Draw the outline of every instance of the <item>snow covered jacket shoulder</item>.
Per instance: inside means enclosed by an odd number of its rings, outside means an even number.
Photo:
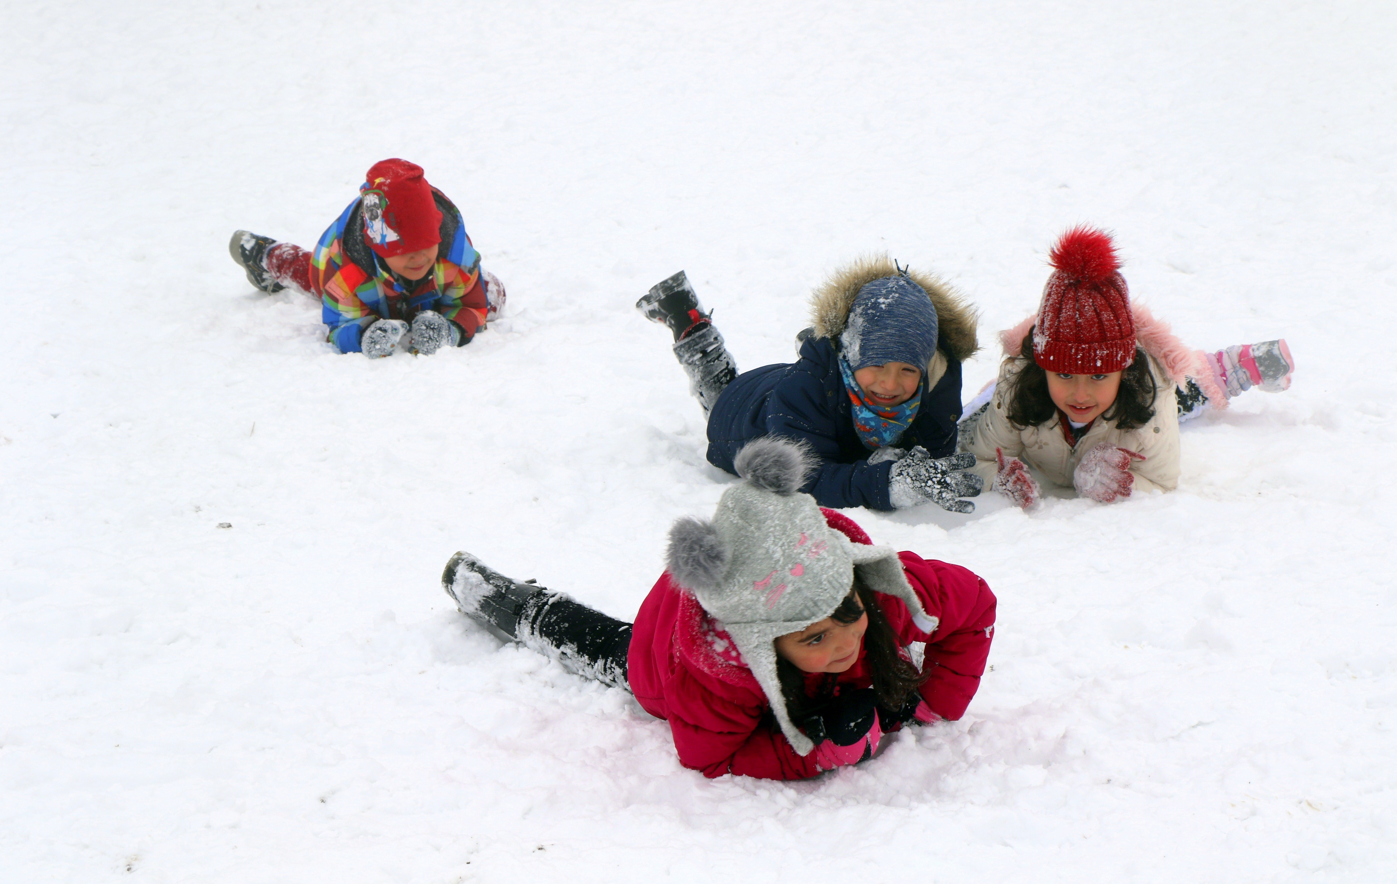
[[[770,703],[719,623],[715,623],[692,596],[673,584],[665,573],[650,591],[635,620],[628,657],[629,683],[640,705],[653,715],[668,720],[681,765],[712,777],[730,774],[772,779],[802,779],[818,774],[814,752],[802,757],[791,747],[770,712]],[[902,568],[929,616],[939,621],[934,633],[924,633],[915,626],[903,601],[879,594],[875,596],[901,644],[926,642],[923,667],[932,667],[932,674],[919,690],[932,711],[944,719],[960,719],[979,685],[992,639],[996,600],[986,583],[965,568],[901,552]],[[859,543],[870,543],[868,536],[850,518],[826,509],[827,523]],[[839,676],[840,682],[863,688],[870,685],[865,650],[854,667]]]
[[[429,275],[405,288],[364,241],[361,200],[357,197],[321,237],[312,255],[311,282],[314,292],[322,297],[323,322],[329,327],[328,340],[342,352],[359,352],[362,333],[376,319],[411,319],[424,309],[436,311],[461,329],[461,343],[468,342],[485,323],[487,307],[485,291],[480,278],[480,257],[472,245],[457,207],[443,194],[433,187],[435,203],[442,214],[438,259]]]
[[[815,292],[812,302],[814,336],[803,342],[797,363],[770,365],[741,374],[723,390],[708,420],[708,461],[732,473],[734,456],[749,440],[770,434],[807,442],[820,464],[802,490],[812,495],[820,505],[841,508],[860,506],[890,511],[888,483],[892,460],[869,464],[870,449],[861,442],[853,425],[852,407],[838,366],[838,342],[847,323],[850,309],[861,288],[869,282],[899,273],[895,263],[884,257],[863,260],[835,275]],[[904,450],[921,445],[936,457],[953,454],[957,443],[957,423],[961,414],[961,363],[977,350],[975,315],[950,288],[932,276],[911,272],[909,276],[929,294],[937,312],[939,333],[936,351],[926,369],[923,394],[916,418],[896,444]]]
[[[961,448],[977,456],[975,471],[989,483],[997,471],[996,448],[1007,457],[1018,457],[1052,483],[1071,488],[1075,469],[1083,456],[1102,441],[1140,453],[1146,459],[1132,462],[1130,469],[1135,478],[1132,492],[1175,489],[1180,473],[1180,441],[1175,387],[1187,377],[1195,377],[1211,399],[1226,399],[1203,366],[1199,354],[1183,345],[1165,322],[1155,319],[1146,307],[1132,304],[1138,346],[1146,353],[1157,388],[1153,419],[1138,429],[1124,430],[1105,418],[1098,418],[1074,446],[1066,438],[1059,414],[1043,424],[1018,428],[1007,417],[1009,385],[1027,360],[1021,356],[1023,341],[1033,325],[1032,317],[1000,335],[1006,355],[992,397],[983,409],[966,419],[961,428]]]

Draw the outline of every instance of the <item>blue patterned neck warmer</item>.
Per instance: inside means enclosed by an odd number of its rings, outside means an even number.
[[[915,419],[924,387],[924,382],[918,386],[916,393],[904,403],[893,407],[871,406],[864,401],[863,391],[855,379],[853,370],[842,354],[838,360],[841,375],[852,406],[852,418],[855,430],[864,446],[874,450],[895,444]]]

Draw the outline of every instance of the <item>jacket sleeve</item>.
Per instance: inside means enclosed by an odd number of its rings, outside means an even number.
[[[766,430],[768,434],[786,437],[808,444],[817,459],[817,468],[802,490],[812,495],[820,506],[839,508],[862,507],[878,510],[892,510],[888,485],[892,461],[871,464],[865,459],[840,463],[841,449],[836,434],[836,423],[841,417],[827,401],[828,397],[823,385],[807,372],[791,372],[772,390],[766,413]]]
[[[949,720],[959,719],[978,689],[992,641],[997,599],[984,580],[963,567],[934,560],[924,560],[914,553],[903,551],[900,556],[907,576],[928,614],[939,619],[938,626],[926,641],[924,669],[930,668],[931,674],[920,690],[924,700],[937,715]]]
[[[1181,454],[1175,385],[1160,367],[1152,365],[1157,386],[1157,394],[1154,402],[1155,416],[1135,434],[1142,440],[1137,452],[1145,456],[1144,461],[1133,461],[1130,470],[1134,476],[1132,493],[1154,491],[1170,491],[1176,488],[1181,471],[1180,459]]]
[[[471,249],[467,257],[473,256],[473,263],[465,268],[450,264],[455,270],[445,282],[436,310],[445,318],[455,323],[462,331],[461,344],[467,343],[486,324],[487,300],[481,275],[479,255]]]
[[[966,420],[961,426],[960,445],[962,450],[974,454],[976,458],[976,465],[970,470],[985,480],[986,486],[990,486],[998,471],[996,449],[1002,450],[1006,458],[1014,457],[1023,458],[1025,448],[1021,431],[1013,425],[1007,417],[1006,380],[1013,366],[1011,359],[1002,367],[996,383],[995,391],[982,411]]]
[[[343,230],[358,202],[357,197],[331,227],[326,230],[317,244],[312,257],[312,285],[322,296],[322,320],[328,328],[328,340],[343,353],[360,352],[362,332],[380,316],[368,303],[380,300],[376,281],[348,258],[343,249]]]
[[[709,690],[689,671],[681,667],[675,674],[669,690],[669,722],[674,742],[681,764],[710,778],[729,774],[781,780],[810,778],[819,773],[813,752],[806,756],[799,756],[769,717],[766,701],[759,693],[739,699],[719,695]]]

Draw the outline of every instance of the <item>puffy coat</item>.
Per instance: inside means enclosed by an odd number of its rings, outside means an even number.
[[[1073,487],[1073,474],[1083,455],[1103,441],[1144,455],[1144,460],[1132,462],[1130,469],[1134,477],[1132,492],[1175,489],[1180,473],[1180,448],[1176,386],[1192,376],[1213,402],[1227,399],[1203,364],[1201,355],[1182,344],[1165,323],[1154,318],[1147,308],[1132,304],[1138,346],[1145,351],[1157,386],[1153,418],[1139,429],[1123,430],[1105,418],[1098,418],[1074,445],[1066,439],[1059,414],[1043,424],[1019,428],[1007,418],[1007,384],[1027,360],[1020,356],[1023,340],[1033,325],[1032,317],[1000,335],[1006,354],[993,394],[984,408],[966,419],[961,428],[961,447],[978,458],[974,471],[990,483],[997,472],[996,448],[1007,457],[1019,457],[1047,481],[1060,486]]]
[[[838,365],[838,340],[846,325],[851,305],[864,284],[899,272],[892,260],[880,258],[863,260],[835,275],[815,292],[812,302],[814,336],[803,342],[797,363],[770,365],[741,374],[726,387],[715,404],[707,424],[709,462],[732,473],[734,456],[749,440],[774,434],[808,443],[820,464],[802,490],[812,495],[820,505],[840,508],[862,506],[879,510],[891,510],[888,485],[891,460],[868,464],[871,450],[864,446],[853,427],[852,408]],[[897,443],[898,448],[924,447],[937,458],[956,452],[957,423],[961,415],[961,363],[977,350],[975,315],[950,288],[933,277],[913,272],[910,277],[929,293],[938,315],[939,340],[925,375],[922,399],[915,420]]]
[[[433,188],[434,199],[443,216],[438,258],[431,272],[406,290],[364,241],[361,200],[357,197],[321,237],[312,255],[311,282],[314,292],[322,297],[323,321],[329,328],[328,339],[342,352],[359,352],[361,335],[370,323],[381,318],[410,320],[423,310],[434,310],[459,327],[463,345],[486,323],[487,301],[480,275],[480,257],[467,235],[460,212],[445,195]]]
[[[628,657],[629,683],[639,703],[650,713],[669,722],[681,764],[711,777],[731,774],[773,779],[801,779],[817,775],[815,753],[799,756],[779,730],[763,691],[724,633],[689,594],[672,585],[667,574],[657,582],[642,605],[635,622]],[[932,674],[919,690],[931,710],[944,719],[960,719],[979,685],[992,640],[996,600],[986,583],[965,568],[904,552],[899,554],[906,574],[929,616],[940,619],[931,635],[917,629],[904,603],[890,596],[875,596],[901,644],[926,642],[924,667],[932,667]],[[826,521],[858,543],[870,543],[864,531],[841,513],[825,510]],[[840,683],[862,688],[870,685],[865,648],[856,664],[838,677]]]

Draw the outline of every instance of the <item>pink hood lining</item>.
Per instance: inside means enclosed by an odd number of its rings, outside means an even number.
[[[1228,404],[1227,396],[1201,352],[1187,347],[1172,331],[1168,323],[1154,317],[1149,308],[1134,302],[1131,309],[1136,328],[1137,345],[1162,366],[1170,379],[1177,385],[1182,385],[1185,378],[1192,378],[1207,397],[1212,407],[1222,411]],[[1000,333],[999,339],[1007,357],[1020,357],[1023,340],[1038,319],[1034,313],[1015,326]]]

